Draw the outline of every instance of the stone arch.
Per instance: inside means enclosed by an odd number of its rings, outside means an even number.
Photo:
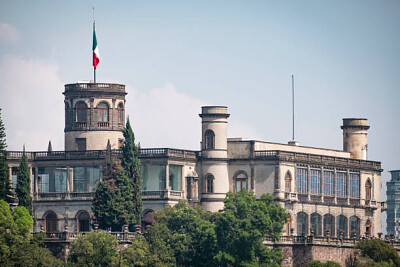
[[[54,211],[50,210],[44,213],[43,218],[45,222],[45,230],[47,233],[51,233],[58,232],[58,217],[56,213]]]
[[[310,230],[312,230],[313,231],[315,236],[322,236],[322,215],[317,212],[315,212],[310,215]]]
[[[147,209],[142,212],[141,220],[142,226],[143,227],[145,228],[150,225],[154,222],[154,218],[153,214],[154,210],[152,209]]]
[[[97,121],[100,123],[108,123],[109,121],[109,116],[110,116],[109,112],[110,108],[110,104],[106,101],[102,100],[101,102],[100,100],[96,107],[97,111]]]
[[[210,150],[215,149],[215,134],[211,129],[207,129],[205,132],[204,137],[204,142],[205,142],[204,146],[205,150]]]
[[[242,170],[239,170],[234,174],[233,179],[235,187],[234,190],[236,192],[240,192],[243,190],[248,190],[248,186],[249,182],[248,180],[248,176],[246,172]]]
[[[342,235],[344,238],[348,237],[348,218],[344,215],[342,214],[336,217],[336,219],[337,231],[336,236],[339,237]]]
[[[89,212],[85,210],[81,210],[76,213],[75,217],[77,225],[77,231],[80,232],[89,232],[90,230],[91,217]]]
[[[368,178],[365,184],[365,199],[368,201],[372,199],[372,184],[370,179]]]
[[[372,236],[372,223],[370,219],[368,218],[365,224],[365,235],[369,237]]]
[[[334,236],[335,234],[335,218],[333,215],[328,213],[329,214],[325,214],[323,218],[323,225],[324,233],[325,235]]]
[[[84,101],[81,100],[76,102],[75,107],[76,122],[80,123],[87,122],[87,111],[88,107],[85,101]]]
[[[302,236],[306,236],[308,232],[308,214],[304,212],[298,212],[296,218],[297,216],[297,235]]]
[[[287,236],[291,236],[293,233],[292,229],[294,229],[293,226],[293,219],[294,217],[291,212],[287,212],[288,216],[287,223],[286,221],[285,228],[285,233]]]

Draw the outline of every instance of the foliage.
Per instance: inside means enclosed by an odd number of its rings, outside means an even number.
[[[322,261],[317,260],[313,260],[309,262],[308,267],[340,267],[340,264],[336,262],[332,261],[328,261],[324,263],[320,262]]]
[[[379,239],[374,239],[370,240],[362,240],[357,243],[356,248],[360,249],[361,253],[361,256],[356,258],[355,263],[354,261],[354,266],[400,266],[400,258],[397,253],[397,251],[391,246],[383,241]]]
[[[106,233],[98,233],[94,232],[79,237],[78,239],[71,244],[71,248],[69,256],[68,261],[71,266],[109,266],[116,256],[116,247],[118,243],[115,237],[110,234]]]
[[[287,214],[284,209],[274,202],[270,195],[262,195],[258,201],[255,194],[245,191],[236,194],[229,192],[224,202],[225,206],[223,211],[216,222],[216,232],[218,240],[218,253],[216,257],[220,265],[225,266],[229,265],[240,266],[256,265],[259,261],[262,265],[277,266],[284,260],[282,253],[274,249],[271,250],[262,243],[265,235],[277,240],[287,219]]]
[[[6,159],[7,158],[7,154],[6,150],[7,146],[6,141],[6,136],[5,127],[1,118],[1,108],[0,111],[0,199],[2,199],[9,203],[13,202],[12,196],[13,194],[11,190],[11,186],[10,184],[8,167]]]
[[[133,203],[133,208],[134,224],[140,224],[141,222],[142,205],[141,192],[142,181],[140,167],[139,154],[139,150],[135,143],[135,139],[133,131],[128,117],[126,125],[123,131],[124,141],[122,148],[123,158],[122,156],[121,165],[124,171],[128,178],[132,180],[132,195],[133,195],[131,199]]]
[[[145,266],[149,266],[155,262],[150,252],[149,244],[144,237],[140,235],[136,235],[132,242],[132,244],[127,248],[121,251],[118,257],[113,258],[112,266],[125,267],[131,266],[134,267]]]
[[[13,212],[11,210],[8,205],[4,200],[0,200],[0,266],[63,266],[62,262],[54,257],[48,249],[44,247],[40,240],[33,238],[31,234],[32,226],[32,218],[25,207],[16,207]]]
[[[22,158],[20,164],[18,172],[18,176],[16,189],[16,193],[18,198],[18,202],[19,206],[23,206],[24,207],[28,210],[31,215],[32,213],[32,199],[31,195],[30,176],[30,171],[29,169],[27,156],[25,152],[25,148],[24,146]]]
[[[141,212],[142,208],[141,193],[140,189],[141,185],[140,168],[140,163],[138,157],[138,149],[134,142],[134,135],[128,119],[124,133],[125,141],[122,149],[123,155],[121,165],[109,158],[106,165],[104,172],[105,181],[98,184],[93,202],[92,209],[101,229],[105,229],[112,228],[113,231],[120,231],[125,224],[129,224],[132,231],[134,225],[140,223]]]

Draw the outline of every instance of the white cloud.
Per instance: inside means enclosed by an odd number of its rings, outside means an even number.
[[[129,115],[136,136],[136,140],[141,143],[141,147],[166,147],[198,150],[201,136],[201,126],[200,119],[198,115],[201,111],[201,106],[204,105],[203,101],[177,91],[173,84],[167,83],[162,87],[158,88],[146,93],[139,92],[128,88],[127,105],[127,115]]]
[[[0,108],[2,108],[2,118],[6,128],[8,149],[11,150],[21,150],[24,143],[27,150],[47,150],[48,141],[51,140],[54,150],[62,150],[64,146],[63,141],[64,114],[63,95],[63,85],[58,76],[58,66],[44,61],[7,56],[0,61]]]
[[[11,25],[7,23],[0,23],[0,42],[7,43],[17,43],[20,37],[20,35],[17,29]]]

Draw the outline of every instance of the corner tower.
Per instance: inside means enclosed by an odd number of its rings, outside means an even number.
[[[351,153],[351,158],[365,160],[367,159],[367,151],[368,147],[367,142],[367,130],[371,127],[367,125],[367,119],[363,118],[343,118],[343,126],[340,127],[343,131],[343,150]]]
[[[74,84],[67,84],[63,93],[65,96],[65,151],[88,150],[105,150],[109,140],[112,149],[118,149],[123,140],[123,136],[122,132],[125,122],[125,95],[126,97],[125,85],[120,84],[100,83],[78,83]]]
[[[202,120],[202,143],[201,148],[202,154],[201,165],[202,177],[201,204],[205,210],[214,212],[222,209],[224,205],[223,201],[229,189],[228,167],[227,150],[227,119],[229,115],[227,112],[227,107],[221,106],[203,106],[201,115],[199,114]]]

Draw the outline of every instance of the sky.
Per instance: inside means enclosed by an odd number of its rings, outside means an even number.
[[[130,119],[138,142],[144,147],[164,147],[199,150],[201,127],[199,115],[202,105],[226,105],[230,114],[227,136],[285,143],[292,138],[291,74],[295,76],[295,138],[301,145],[342,150],[342,118],[367,118],[371,127],[368,134],[368,159],[382,162],[382,179],[383,193],[390,178],[389,170],[400,169],[400,112],[398,106],[400,95],[399,77],[400,69],[400,1],[284,1],[78,1],[44,1],[0,0],[0,107],[6,128],[8,150],[22,150],[24,143],[28,151],[47,150],[48,140],[52,141],[53,150],[64,150],[64,111],[63,98],[64,84],[93,79],[92,54],[93,6],[95,6],[96,32],[100,55],[96,81],[126,84],[127,94],[126,112]]]

